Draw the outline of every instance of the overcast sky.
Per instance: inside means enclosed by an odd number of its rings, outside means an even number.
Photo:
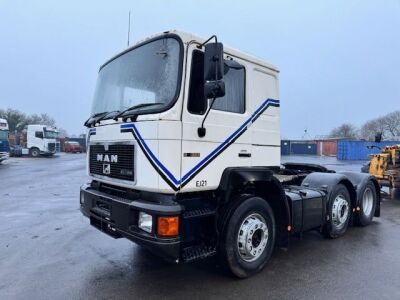
[[[258,56],[280,68],[280,89],[282,138],[301,138],[306,127],[311,136],[327,134],[333,127],[345,122],[351,122],[359,126],[366,120],[400,109],[400,0],[372,1],[319,1],[215,1],[131,1],[34,1],[0,0],[0,108],[15,108],[28,113],[48,113],[56,119],[58,125],[72,134],[84,133],[83,122],[89,116],[98,67],[109,58],[126,47],[128,10],[132,10],[133,19],[131,40],[135,41],[151,34],[174,28],[196,33],[205,37],[215,34],[225,44]]]

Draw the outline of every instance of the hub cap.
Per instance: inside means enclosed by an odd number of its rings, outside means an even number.
[[[238,250],[240,255],[242,259],[248,262],[254,261],[260,257],[264,251],[266,247],[268,240],[268,228],[266,224],[265,219],[260,215],[255,213],[248,216],[242,223],[239,229],[237,243]]]
[[[349,206],[347,201],[343,195],[339,194],[335,199],[333,203],[332,210],[332,220],[335,225],[338,229],[340,229],[344,227],[349,214]]]
[[[362,203],[363,211],[365,215],[365,216],[369,217],[370,216],[372,212],[373,202],[373,193],[371,189],[370,188],[366,188],[366,190],[364,191]]]

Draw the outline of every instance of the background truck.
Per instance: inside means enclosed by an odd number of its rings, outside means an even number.
[[[68,153],[81,153],[84,151],[79,143],[80,142],[74,141],[65,141],[64,144],[64,152]]]
[[[336,173],[318,165],[288,163],[280,165],[280,106],[277,68],[257,58],[230,48],[226,49],[214,36],[206,40],[188,33],[177,31],[168,31],[144,40],[115,56],[100,67],[91,116],[85,123],[88,128],[88,143],[87,166],[91,181],[80,188],[80,211],[90,219],[91,225],[115,238],[125,237],[172,262],[188,262],[218,254],[226,267],[239,278],[247,277],[261,270],[270,258],[274,247],[288,247],[290,236],[300,236],[304,231],[317,230],[329,238],[336,238],[344,234],[351,224],[366,226],[380,213],[380,197],[378,181],[367,173]]]
[[[0,118],[0,163],[9,157],[9,152],[10,148],[9,143],[9,129],[7,120]]]
[[[23,133],[21,144],[22,148],[22,154],[26,155],[28,154],[33,157],[37,157],[41,155],[45,155],[50,156],[60,151],[60,144],[58,138],[59,133],[56,128],[50,126],[42,125],[28,125],[26,129]]]

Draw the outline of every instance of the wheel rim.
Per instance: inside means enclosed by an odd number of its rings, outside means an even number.
[[[248,216],[242,223],[239,229],[237,241],[237,245],[240,256],[243,260],[247,262],[251,262],[257,260],[263,253],[267,245],[268,241],[268,227],[266,223],[264,218],[260,215],[255,213]]]
[[[368,217],[371,215],[372,211],[373,203],[374,199],[372,190],[368,187],[369,188],[366,188],[363,195],[362,206],[363,211],[364,215]]]
[[[335,225],[338,229],[342,229],[345,225],[349,214],[349,206],[348,202],[344,196],[340,194],[334,199],[334,200],[332,208],[332,220]]]

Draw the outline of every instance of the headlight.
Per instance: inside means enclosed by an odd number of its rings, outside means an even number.
[[[80,204],[83,205],[84,203],[84,193],[81,192],[80,195]]]
[[[150,233],[152,232],[152,226],[153,220],[152,216],[148,214],[143,212],[139,212],[139,216],[138,227],[143,230]]]

